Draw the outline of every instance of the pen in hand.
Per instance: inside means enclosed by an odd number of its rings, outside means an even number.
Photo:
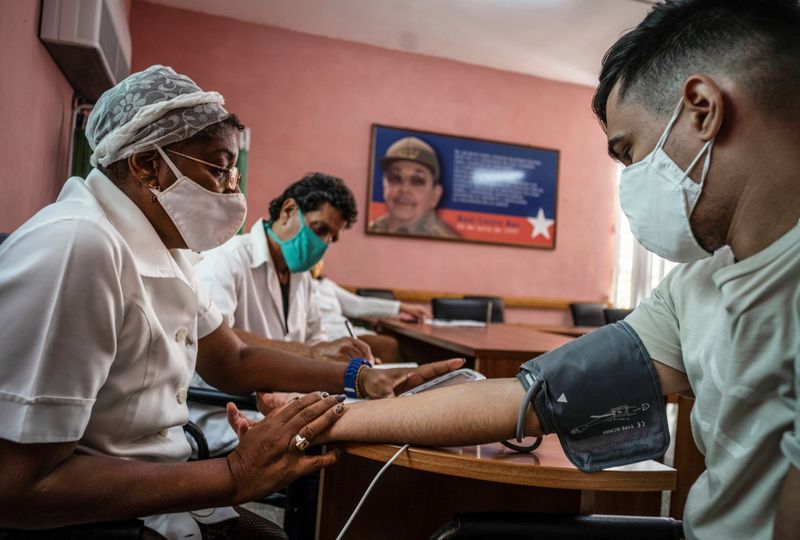
[[[357,339],[351,324],[349,320],[345,319],[344,323],[351,338],[356,339]]]
[[[344,323],[350,336],[353,340],[358,340],[358,339],[355,334],[351,324],[349,320],[345,319]],[[369,357],[367,358],[370,363],[370,365],[374,365],[374,363],[381,363],[379,360],[370,358]]]

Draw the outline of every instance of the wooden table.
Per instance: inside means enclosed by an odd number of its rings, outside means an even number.
[[[594,473],[582,473],[567,460],[555,436],[546,436],[541,447],[531,454],[514,453],[499,444],[439,449],[412,447],[399,456],[378,482],[345,536],[351,539],[405,539],[426,538],[458,512],[495,511],[658,515],[661,491],[675,489],[675,470],[653,460]],[[391,445],[346,444],[341,446],[345,452],[338,464],[323,471],[318,509],[317,538],[324,540],[335,538],[377,471],[400,447]]]
[[[574,337],[540,331],[524,325],[510,324],[490,324],[484,327],[440,327],[423,324],[407,323],[389,319],[380,319],[379,328],[381,332],[394,335],[398,340],[406,360],[422,363],[457,356],[466,356],[468,366],[480,372],[489,378],[514,377],[519,371],[519,366],[526,361],[571,341]]]
[[[598,328],[599,327],[587,326],[571,326],[549,325],[520,324],[520,326],[524,326],[536,330],[549,333],[561,334],[576,337],[582,336]]]

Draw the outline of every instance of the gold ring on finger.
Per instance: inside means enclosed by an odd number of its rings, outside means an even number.
[[[299,433],[294,436],[294,443],[297,448],[302,452],[309,446],[310,446],[310,442],[306,438],[302,436]]]

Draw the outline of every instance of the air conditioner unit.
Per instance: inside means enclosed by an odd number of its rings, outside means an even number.
[[[87,100],[93,102],[106,90],[129,75],[131,63],[131,41],[124,0],[42,0],[40,38],[71,85]]]

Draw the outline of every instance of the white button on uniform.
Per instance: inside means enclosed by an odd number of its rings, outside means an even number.
[[[182,328],[179,328],[175,335],[175,337],[176,341],[181,342],[185,342],[188,335],[188,329],[184,327],[180,327]]]
[[[186,388],[181,388],[176,395],[177,400],[179,404],[183,404],[186,403],[187,399],[187,395],[188,393]]]

